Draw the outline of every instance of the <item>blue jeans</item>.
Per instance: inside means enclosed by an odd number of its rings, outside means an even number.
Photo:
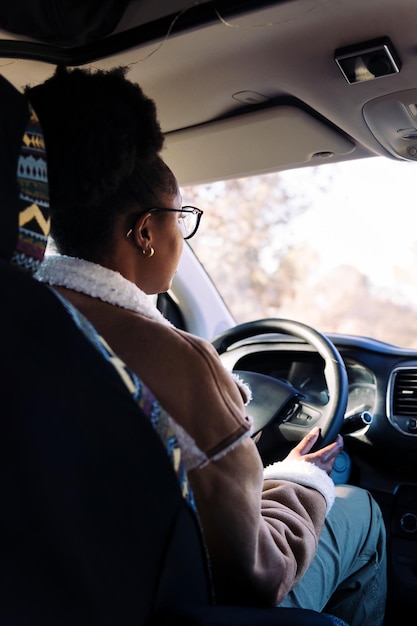
[[[387,587],[386,556],[386,537],[385,526],[379,506],[368,491],[349,485],[336,485],[336,501],[327,517],[320,539],[316,555],[299,584],[285,597],[279,606],[307,608],[336,615],[352,626],[381,626],[384,618]]]

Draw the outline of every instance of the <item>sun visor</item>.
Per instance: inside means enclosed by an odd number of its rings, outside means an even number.
[[[417,89],[386,95],[368,102],[363,106],[363,116],[368,127],[379,143],[390,153],[397,158],[406,160],[417,161]]]
[[[304,110],[290,105],[283,105],[247,113],[167,134],[164,150],[162,156],[175,173],[180,185],[196,184],[208,181],[266,173],[302,164],[310,165],[321,164],[324,160],[349,154],[355,149],[355,145],[344,133],[325,124]]]

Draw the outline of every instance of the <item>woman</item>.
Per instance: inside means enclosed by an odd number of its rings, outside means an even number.
[[[152,304],[147,295],[164,292],[169,288],[181,255],[184,239],[195,235],[202,213],[193,207],[181,208],[182,200],[176,178],[160,157],[163,141],[154,103],[137,86],[126,79],[124,69],[93,73],[59,68],[51,79],[27,92],[43,126],[48,155],[53,237],[61,256],[49,257],[38,272],[38,279],[52,285],[93,323],[113,349],[147,384],[171,416],[184,453],[208,551],[218,602],[299,606],[334,612],[353,626],[361,624],[382,624],[386,593],[385,532],[379,508],[367,492],[348,486],[338,488],[338,498],[330,474],[336,457],[344,445],[341,437],[319,452],[310,452],[319,434],[315,429],[282,461],[265,470],[251,436],[251,421],[245,406],[250,398],[248,389],[225,370],[211,343],[173,327]]]

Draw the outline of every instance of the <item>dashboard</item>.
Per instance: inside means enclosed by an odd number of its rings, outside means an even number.
[[[345,447],[360,455],[371,458],[375,464],[386,464],[388,453],[392,470],[410,478],[409,472],[417,471],[417,351],[407,350],[368,338],[348,335],[327,335],[340,353],[346,368],[348,380],[348,400],[342,432],[345,438]],[[328,398],[328,391],[324,374],[324,363],[322,357],[308,344],[297,338],[282,334],[271,334],[251,337],[236,343],[219,356],[228,370],[253,371],[286,381],[299,390],[307,399],[324,404]]]

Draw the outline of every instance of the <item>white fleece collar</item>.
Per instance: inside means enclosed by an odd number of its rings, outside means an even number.
[[[138,313],[148,318],[153,319],[166,325],[173,326],[161,313],[153,303],[150,296],[146,294],[132,282],[124,278],[119,272],[111,270],[100,265],[79,258],[61,255],[46,256],[35,275],[35,279],[53,286],[62,286],[99,299],[103,301]]]

